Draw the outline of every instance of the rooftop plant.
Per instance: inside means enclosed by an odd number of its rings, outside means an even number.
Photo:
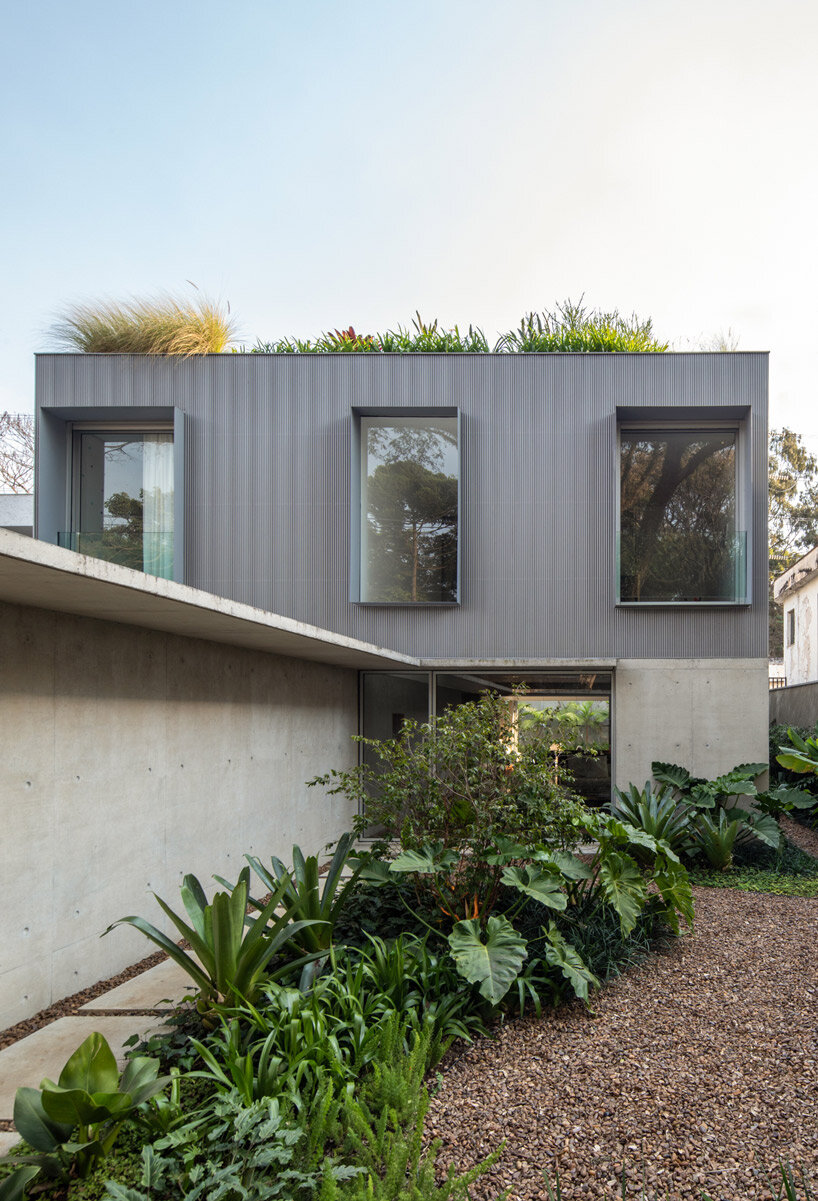
[[[581,296],[579,301],[566,300],[541,313],[530,312],[522,317],[519,327],[501,335],[492,348],[481,328],[471,325],[463,333],[456,324],[451,330],[443,328],[436,317],[432,322],[423,321],[418,311],[410,327],[399,326],[382,333],[359,334],[353,327],[321,334],[311,339],[286,338],[265,342],[259,340],[250,353],[305,354],[332,353],[573,353],[660,352],[668,350],[668,343],[659,341],[654,333],[651,319],[641,319],[635,313],[624,317],[618,310],[606,311],[587,308]]]
[[[52,341],[60,349],[85,353],[174,355],[188,357],[193,355],[223,352],[236,335],[236,326],[228,305],[224,307],[204,296],[191,300],[167,294],[147,298],[133,298],[124,302],[106,301],[77,303],[69,306],[59,315],[50,332]]]

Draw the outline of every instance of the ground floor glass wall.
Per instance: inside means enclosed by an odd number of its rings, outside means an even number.
[[[507,698],[519,739],[547,738],[555,753],[574,778],[574,790],[593,806],[608,802],[611,792],[611,670],[549,670],[508,673],[474,670],[463,672],[364,672],[361,677],[361,732],[365,737],[379,739],[395,737],[400,732],[406,717],[420,722],[451,707],[477,699],[482,692],[491,691]],[[364,761],[374,766],[378,759],[365,745],[362,752]]]

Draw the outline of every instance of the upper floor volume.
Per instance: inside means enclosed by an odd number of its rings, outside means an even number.
[[[209,355],[186,359],[116,355],[40,355],[37,364],[37,535],[89,554],[430,660],[483,662],[618,658],[763,657],[766,652],[766,481],[767,355],[708,352],[704,354],[360,355]]]

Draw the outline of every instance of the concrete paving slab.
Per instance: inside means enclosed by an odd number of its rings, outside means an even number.
[[[20,1140],[19,1135],[14,1131],[8,1132],[4,1131],[0,1131],[0,1157],[6,1155]]]
[[[189,976],[175,963],[170,959],[160,963],[80,1007],[80,1015],[86,1010],[122,1010],[145,1009],[170,1010],[187,998],[196,990]]]
[[[55,1081],[69,1057],[91,1033],[97,1031],[106,1038],[121,1067],[125,1060],[125,1040],[135,1033],[140,1035],[163,1028],[162,1017],[113,1015],[104,1017],[72,1016],[61,1018],[0,1051],[0,1119],[11,1120],[16,1089],[23,1086],[38,1087],[45,1076]]]

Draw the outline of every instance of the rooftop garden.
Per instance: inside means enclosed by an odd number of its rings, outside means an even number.
[[[426,321],[417,313],[411,324],[379,333],[358,333],[352,326],[304,339],[293,336],[266,341],[259,339],[253,347],[233,346],[234,353],[289,354],[361,353],[370,354],[421,353],[587,353],[664,352],[669,345],[656,337],[651,320],[587,307],[581,300],[558,303],[553,310],[525,314],[516,328],[501,334],[492,344],[479,326],[444,328],[437,319]],[[203,297],[192,300],[167,295],[152,298],[81,303],[67,307],[51,328],[51,341],[57,349],[94,354],[144,354],[189,356],[208,353],[222,353],[237,341],[237,326],[229,307]]]

